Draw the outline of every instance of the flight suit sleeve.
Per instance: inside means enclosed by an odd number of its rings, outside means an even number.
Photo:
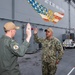
[[[38,38],[37,34],[34,34],[34,39],[36,43],[41,43],[43,40],[43,38]]]
[[[56,45],[56,49],[58,52],[57,60],[60,61],[61,60],[64,53],[62,45],[60,41],[58,40],[57,39]]]
[[[9,43],[8,49],[9,47],[9,49],[14,55],[19,56],[24,56],[24,55],[26,52],[29,46],[29,44],[26,40],[21,44],[23,45],[19,45],[15,40],[11,40]]]

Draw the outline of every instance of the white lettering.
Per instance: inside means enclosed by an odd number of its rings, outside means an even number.
[[[49,0],[45,0],[45,3],[49,4],[50,6],[55,7],[55,8],[61,10],[59,11],[65,12],[64,9],[61,8],[57,5],[53,3]]]
[[[45,4],[46,2],[48,5],[49,0],[45,0]]]
[[[49,2],[49,5],[52,5],[52,2]]]
[[[54,2],[53,4],[52,4],[54,8],[55,6]]]
[[[61,8],[59,9],[64,12],[66,12]]]
[[[56,8],[59,9],[59,6],[56,5]]]

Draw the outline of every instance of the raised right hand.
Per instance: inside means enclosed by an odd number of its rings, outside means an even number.
[[[32,29],[34,30],[34,34],[37,34],[38,33],[38,29],[36,28]]]
[[[27,42],[29,42],[31,37],[31,26],[28,22],[26,29],[26,33],[27,37],[26,38]]]

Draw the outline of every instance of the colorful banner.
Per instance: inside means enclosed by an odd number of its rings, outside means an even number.
[[[36,1],[34,0],[28,0],[28,3],[30,3],[34,10],[41,16],[44,21],[49,22],[53,22],[55,24],[61,20],[64,16],[64,13],[54,12],[51,10],[46,10],[48,9]]]

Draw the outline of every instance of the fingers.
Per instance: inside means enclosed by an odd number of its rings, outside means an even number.
[[[26,29],[26,31],[30,31],[31,33],[31,28],[32,30],[30,23],[28,23]],[[33,28],[34,32],[34,34],[37,34],[38,33],[38,29],[37,28]]]
[[[28,23],[26,29],[26,31],[31,31],[31,27],[30,23]]]
[[[38,33],[38,29],[36,28],[34,28],[34,34],[37,34]]]
[[[30,23],[28,23],[26,28],[26,32],[27,38],[26,37],[27,42],[29,42],[31,37],[31,27]]]
[[[26,31],[27,37],[31,37],[31,27],[30,23],[28,23],[26,29]]]
[[[35,28],[33,29],[36,31],[39,29]]]

